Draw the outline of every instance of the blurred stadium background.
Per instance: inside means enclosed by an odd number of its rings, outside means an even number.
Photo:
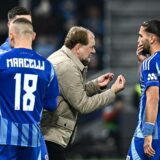
[[[122,74],[126,77],[127,83],[126,89],[122,93],[117,99],[115,103],[91,114],[79,116],[77,135],[75,141],[67,150],[67,154],[68,160],[82,160],[86,159],[103,160],[124,160],[136,125],[137,115],[137,104],[139,91],[135,88],[138,81],[138,77],[136,55],[136,49],[139,27],[142,22],[147,20],[160,18],[160,12],[159,8],[160,4],[160,0],[80,0],[1,0],[0,15],[0,43],[4,42],[7,36],[7,14],[8,10],[15,6],[19,5],[31,9],[33,18],[33,22],[37,37],[34,43],[34,49],[42,55],[42,56],[47,57],[53,52],[62,46],[64,37],[69,28],[74,25],[80,25],[88,28],[94,32],[96,36],[96,48],[97,52],[93,58],[92,62],[89,67],[89,79],[97,76],[108,71],[113,72],[115,75]]]

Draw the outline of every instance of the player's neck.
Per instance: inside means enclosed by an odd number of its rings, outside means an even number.
[[[20,43],[16,43],[14,46],[14,48],[21,48],[32,49],[32,44],[28,42],[24,43],[18,42]],[[22,40],[22,42],[23,42],[23,41]]]
[[[160,51],[160,44],[156,44],[158,45],[154,45],[151,49],[151,53],[152,55],[157,52]]]

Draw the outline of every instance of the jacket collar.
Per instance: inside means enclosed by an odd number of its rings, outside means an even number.
[[[71,59],[72,59],[72,60],[80,69],[82,71],[85,69],[89,68],[88,67],[83,65],[82,63],[75,55],[71,50],[64,45],[62,48],[62,49],[67,56]]]

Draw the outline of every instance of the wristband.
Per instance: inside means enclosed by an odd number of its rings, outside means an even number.
[[[149,122],[145,122],[145,123],[142,129],[143,136],[145,137],[153,134],[154,129],[155,125],[154,124]]]

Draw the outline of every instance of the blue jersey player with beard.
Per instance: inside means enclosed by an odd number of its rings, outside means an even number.
[[[150,56],[143,61],[140,67],[140,77],[141,93],[141,97],[139,107],[138,123],[133,137],[131,143],[126,160],[159,160],[160,158],[160,104],[160,100],[159,102],[160,96],[159,90],[160,82],[160,21],[156,20],[153,20],[142,23],[142,24],[140,28],[139,33],[138,43],[142,45],[143,45],[143,55],[146,51],[146,53],[150,53]],[[137,55],[140,56],[142,55]]]

